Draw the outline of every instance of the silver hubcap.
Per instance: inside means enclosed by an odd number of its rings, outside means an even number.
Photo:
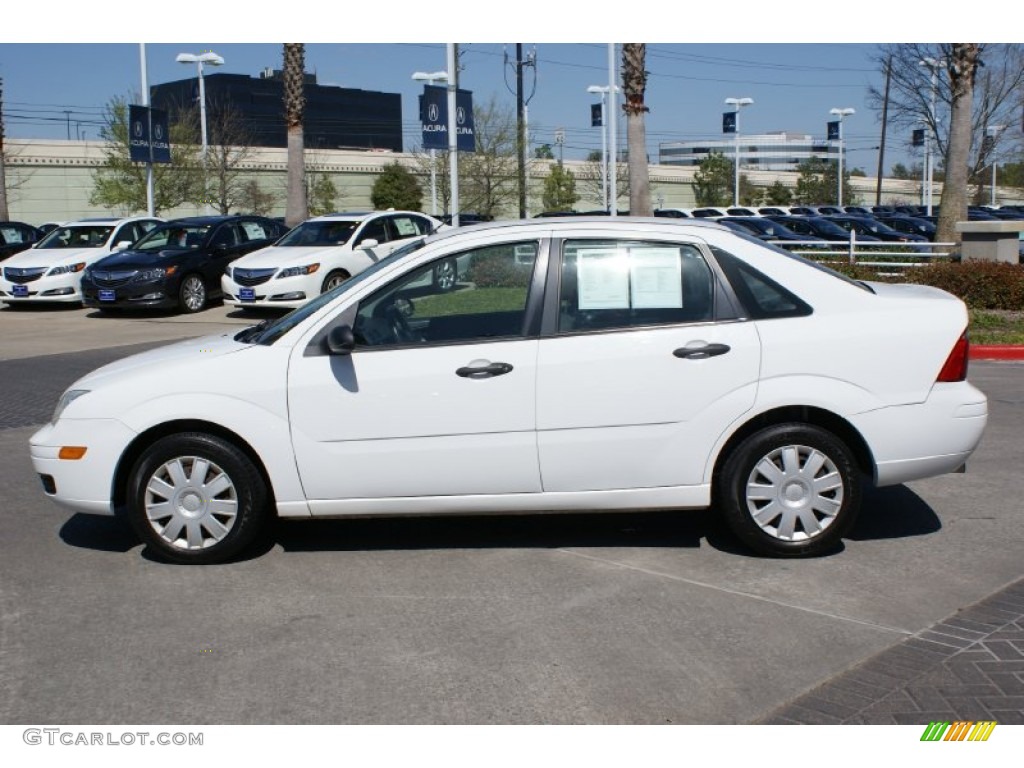
[[[802,445],[790,445],[776,449],[759,460],[747,479],[746,496],[748,510],[754,520],[763,531],[774,538],[786,541],[803,541],[819,535],[834,521],[843,503],[844,491],[842,477],[833,461],[819,450]]]
[[[189,277],[185,282],[183,289],[183,294],[184,302],[189,309],[194,311],[202,308],[205,301],[205,288],[201,280],[195,277]]]
[[[454,286],[456,282],[455,266],[451,261],[441,263],[437,268],[436,282],[439,287],[444,290],[448,290]]]
[[[146,515],[151,527],[165,542],[180,549],[197,550],[211,546],[223,540],[231,530],[237,518],[238,500],[235,487],[229,476],[217,465],[202,457],[179,457],[166,462],[153,473],[146,487],[145,500]]]
[[[335,288],[345,282],[345,278],[340,275],[332,275],[327,281],[324,292],[327,292]]]

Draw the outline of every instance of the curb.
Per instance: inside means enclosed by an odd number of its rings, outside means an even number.
[[[999,360],[1024,361],[1024,345],[971,345],[969,352],[969,359],[976,360]]]

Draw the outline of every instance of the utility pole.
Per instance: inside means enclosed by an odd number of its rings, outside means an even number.
[[[516,78],[515,91],[517,106],[517,139],[519,202],[519,215],[521,219],[527,218],[527,156],[528,152],[527,127],[527,110],[528,104],[535,92],[536,86],[536,53],[531,53],[525,60],[523,56],[522,43],[516,43],[516,59],[514,65]],[[523,70],[527,67],[534,67],[533,89],[528,97],[524,93]],[[509,63],[506,55],[506,65]]]
[[[6,182],[5,161],[4,134],[3,107],[3,79],[0,77],[0,220],[8,221],[9,217]]]
[[[882,181],[884,173],[884,156],[886,139],[887,121],[887,115],[890,92],[892,58],[890,54],[886,64],[886,78],[881,121],[881,136],[879,148],[878,165],[876,184],[876,195],[875,206],[881,206],[881,199]]]

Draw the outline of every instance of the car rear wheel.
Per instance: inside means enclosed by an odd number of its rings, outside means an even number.
[[[849,530],[859,510],[861,498],[861,479],[854,456],[848,447],[832,433],[812,425],[792,423],[768,427],[746,438],[729,456],[719,475],[716,500],[733,532],[754,551],[768,556],[791,557],[819,555],[834,549]]]
[[[348,273],[341,270],[336,270],[329,273],[324,280],[321,289],[321,293],[327,293],[351,278]]]
[[[203,564],[221,562],[240,552],[256,538],[269,516],[269,494],[261,473],[245,453],[221,438],[203,433],[183,433],[160,438],[144,452],[131,472],[127,516],[139,537],[165,560],[180,563]]]
[[[199,312],[206,306],[207,300],[206,286],[201,276],[196,274],[186,275],[182,282],[179,291],[179,305],[182,311],[189,313]]]

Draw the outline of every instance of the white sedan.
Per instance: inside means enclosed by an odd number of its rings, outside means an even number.
[[[31,438],[31,458],[48,496],[72,510],[124,514],[153,552],[174,562],[220,562],[246,548],[272,515],[290,518],[715,507],[750,549],[773,556],[815,555],[834,549],[857,515],[863,481],[883,487],[959,470],[980,442],[987,418],[987,398],[967,381],[967,309],[957,298],[932,287],[860,283],[719,225],[690,220],[578,217],[480,225],[416,240],[347,282],[280,319],[232,334],[189,341],[115,362],[77,381],[61,398],[52,421]],[[458,262],[461,281],[454,291],[431,280],[440,264]]]
[[[227,269],[221,281],[225,304],[240,308],[295,308],[328,291],[385,257],[409,239],[425,236],[444,227],[442,222],[417,212],[388,210],[368,213],[338,213],[315,217],[299,225],[273,245],[239,258]]]
[[[158,218],[130,217],[85,219],[56,226],[34,246],[4,261],[0,282],[0,300],[11,305],[28,304],[44,302],[82,303],[81,279],[84,269],[114,252],[126,249],[163,220]]]

